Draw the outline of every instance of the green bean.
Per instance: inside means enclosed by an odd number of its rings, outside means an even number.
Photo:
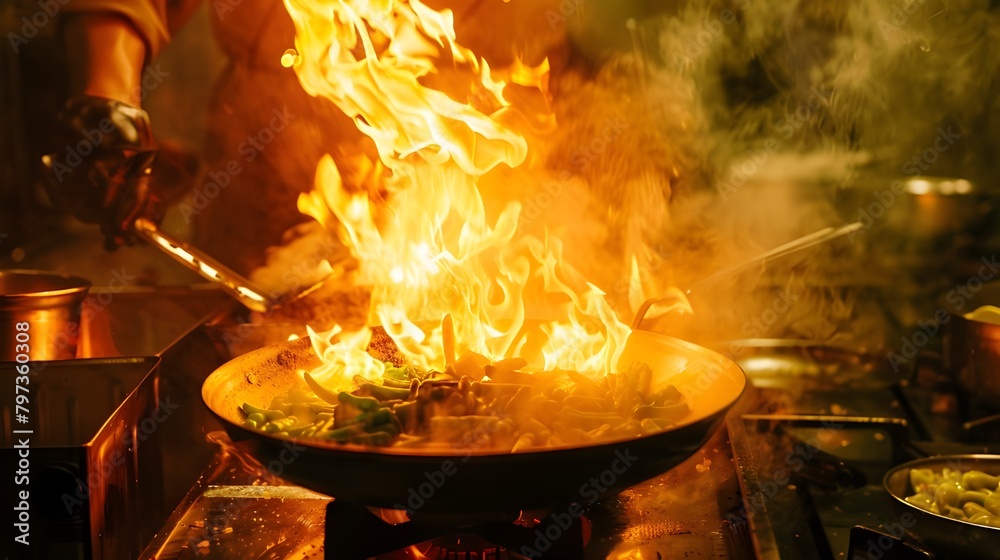
[[[958,472],[945,467],[940,474],[927,469],[910,469],[910,481],[917,494],[905,498],[907,502],[933,513],[987,526],[1000,526],[1000,489],[993,486],[994,482],[998,477],[978,471]]]
[[[377,399],[370,397],[359,397],[346,392],[340,392],[338,395],[338,399],[341,403],[353,406],[362,411],[371,411],[378,408],[379,404]]]
[[[345,443],[353,437],[365,433],[362,424],[354,424],[345,427],[327,431],[318,431],[316,435],[325,439],[330,439],[335,440],[341,443]]]
[[[398,422],[392,410],[385,408],[380,408],[371,412],[363,413],[342,422],[341,426],[346,427],[354,425],[358,425],[362,426],[366,429],[370,429],[388,423]]]
[[[408,378],[404,380],[398,380],[390,378],[383,378],[382,382],[382,386],[392,388],[408,389],[410,385],[410,379]]]
[[[287,430],[287,434],[292,437],[307,437],[313,434],[316,430],[316,426],[313,424],[308,424],[295,428]]]
[[[995,493],[987,498],[983,506],[994,515],[1000,518],[1000,496]]]
[[[972,490],[978,490],[983,489],[993,491],[1000,490],[1000,477],[977,471],[970,471],[962,474],[962,485],[966,488]]]
[[[389,365],[385,370],[383,374],[383,380],[390,380],[394,382],[398,382],[403,383],[408,386],[410,379],[415,376],[415,370],[408,366],[396,367],[398,366]]]
[[[976,504],[981,507],[984,506],[986,499],[989,498],[989,493],[985,492],[969,491],[965,491],[960,494],[958,498],[958,503],[965,504],[971,502]],[[983,507],[984,511],[985,507]]]
[[[271,433],[276,432],[284,432],[297,426],[299,420],[294,416],[289,416],[287,417],[272,421],[265,425],[264,428],[265,432]]]
[[[962,508],[965,515],[971,518],[977,514],[984,514],[988,516],[991,513],[978,503],[974,502],[968,502],[963,505]]]
[[[286,417],[285,413],[279,410],[266,409],[257,407],[248,403],[243,403],[242,409],[248,416],[255,413],[263,415],[269,422],[275,420]]]
[[[359,389],[368,396],[378,401],[397,400],[404,400],[408,398],[410,394],[409,385],[405,388],[398,388],[394,387],[380,386],[370,383],[364,383]]]
[[[534,448],[633,437],[662,431],[690,412],[685,399],[673,385],[661,386],[657,392],[650,394],[653,372],[647,364],[633,363],[626,369],[600,379],[572,371],[526,372],[527,361],[518,357],[493,363],[480,354],[467,352],[446,364],[444,372],[424,372],[387,363],[380,382],[354,375],[353,390],[335,393],[319,384],[307,371],[303,375],[307,387],[301,385],[273,398],[268,409],[245,405],[245,426],[282,437],[311,438],[367,445],[419,445],[431,448],[456,442],[474,433],[478,448],[508,449],[517,452]],[[942,497],[943,506],[962,504],[950,494]],[[491,381],[482,381],[487,374]]]

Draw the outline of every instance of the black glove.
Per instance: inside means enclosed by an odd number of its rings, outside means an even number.
[[[123,244],[132,244],[137,239],[131,227],[137,217],[145,217],[158,223],[163,218],[164,206],[149,188],[149,175],[157,149],[148,116],[144,110],[115,100],[90,96],[83,96],[69,100],[59,116],[61,128],[56,135],[56,148],[43,157],[50,195],[85,223],[98,223],[105,236],[105,247],[110,251]]]

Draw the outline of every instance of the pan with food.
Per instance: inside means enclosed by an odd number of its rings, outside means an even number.
[[[392,368],[379,382],[359,380],[353,392],[327,393],[306,375],[321,365],[307,338],[279,344],[238,357],[212,373],[203,385],[203,398],[237,445],[284,479],[345,501],[370,506],[449,513],[503,511],[551,507],[570,502],[592,502],[672,468],[696,451],[708,438],[746,387],[746,377],[735,363],[711,351],[677,339],[643,331],[632,332],[618,362],[619,368],[602,379],[568,372],[524,373],[517,363],[482,364],[483,377],[473,382],[476,372],[418,372]]]
[[[907,462],[892,469],[884,477],[884,486],[890,497],[894,510],[912,536],[933,551],[946,557],[965,560],[994,559],[1000,549],[1000,455],[944,455]]]

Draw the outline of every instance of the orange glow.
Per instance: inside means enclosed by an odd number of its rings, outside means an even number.
[[[315,190],[299,198],[298,209],[338,234],[359,260],[361,278],[372,290],[369,324],[382,326],[412,363],[423,368],[443,369],[441,318],[449,313],[453,319],[456,353],[475,352],[494,360],[521,354],[535,370],[561,368],[602,375],[613,368],[629,333],[599,290],[563,261],[559,240],[531,237],[518,232],[520,204],[510,203],[491,221],[476,182],[498,166],[519,167],[530,154],[526,137],[515,128],[517,109],[506,94],[511,85],[533,89],[547,99],[549,60],[533,67],[518,61],[510,68],[496,70],[457,42],[450,10],[434,11],[417,0],[284,0],[296,27],[294,69],[307,93],[333,102],[373,141],[379,160],[366,165],[384,170],[387,200],[373,201],[367,192],[348,191],[332,157],[326,156],[317,167]],[[352,375],[380,376],[381,365],[363,355],[369,339],[367,332],[346,333],[338,329],[322,335],[310,331],[315,349],[327,365],[317,378],[331,387],[349,388]],[[541,318],[540,328],[525,336],[528,315]],[[534,122],[554,122],[551,114],[529,115]],[[458,73],[454,80],[441,78],[439,70]]]

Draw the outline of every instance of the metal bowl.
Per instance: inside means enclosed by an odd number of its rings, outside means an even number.
[[[42,271],[24,270],[1,270],[0,275],[0,361],[12,361],[23,360],[25,355],[30,361],[70,359],[75,358],[79,335],[80,307],[91,285],[89,281],[81,278]]]
[[[1000,474],[1000,455],[946,455],[907,462],[890,470],[883,479],[883,486],[890,496],[893,511],[911,536],[934,551],[950,558],[966,560],[995,559],[1000,548],[1000,528],[984,526],[946,517],[919,508],[906,502],[905,498],[916,493],[910,482],[910,470],[916,468],[930,469],[938,473],[945,467],[961,471],[978,470],[995,476]]]

